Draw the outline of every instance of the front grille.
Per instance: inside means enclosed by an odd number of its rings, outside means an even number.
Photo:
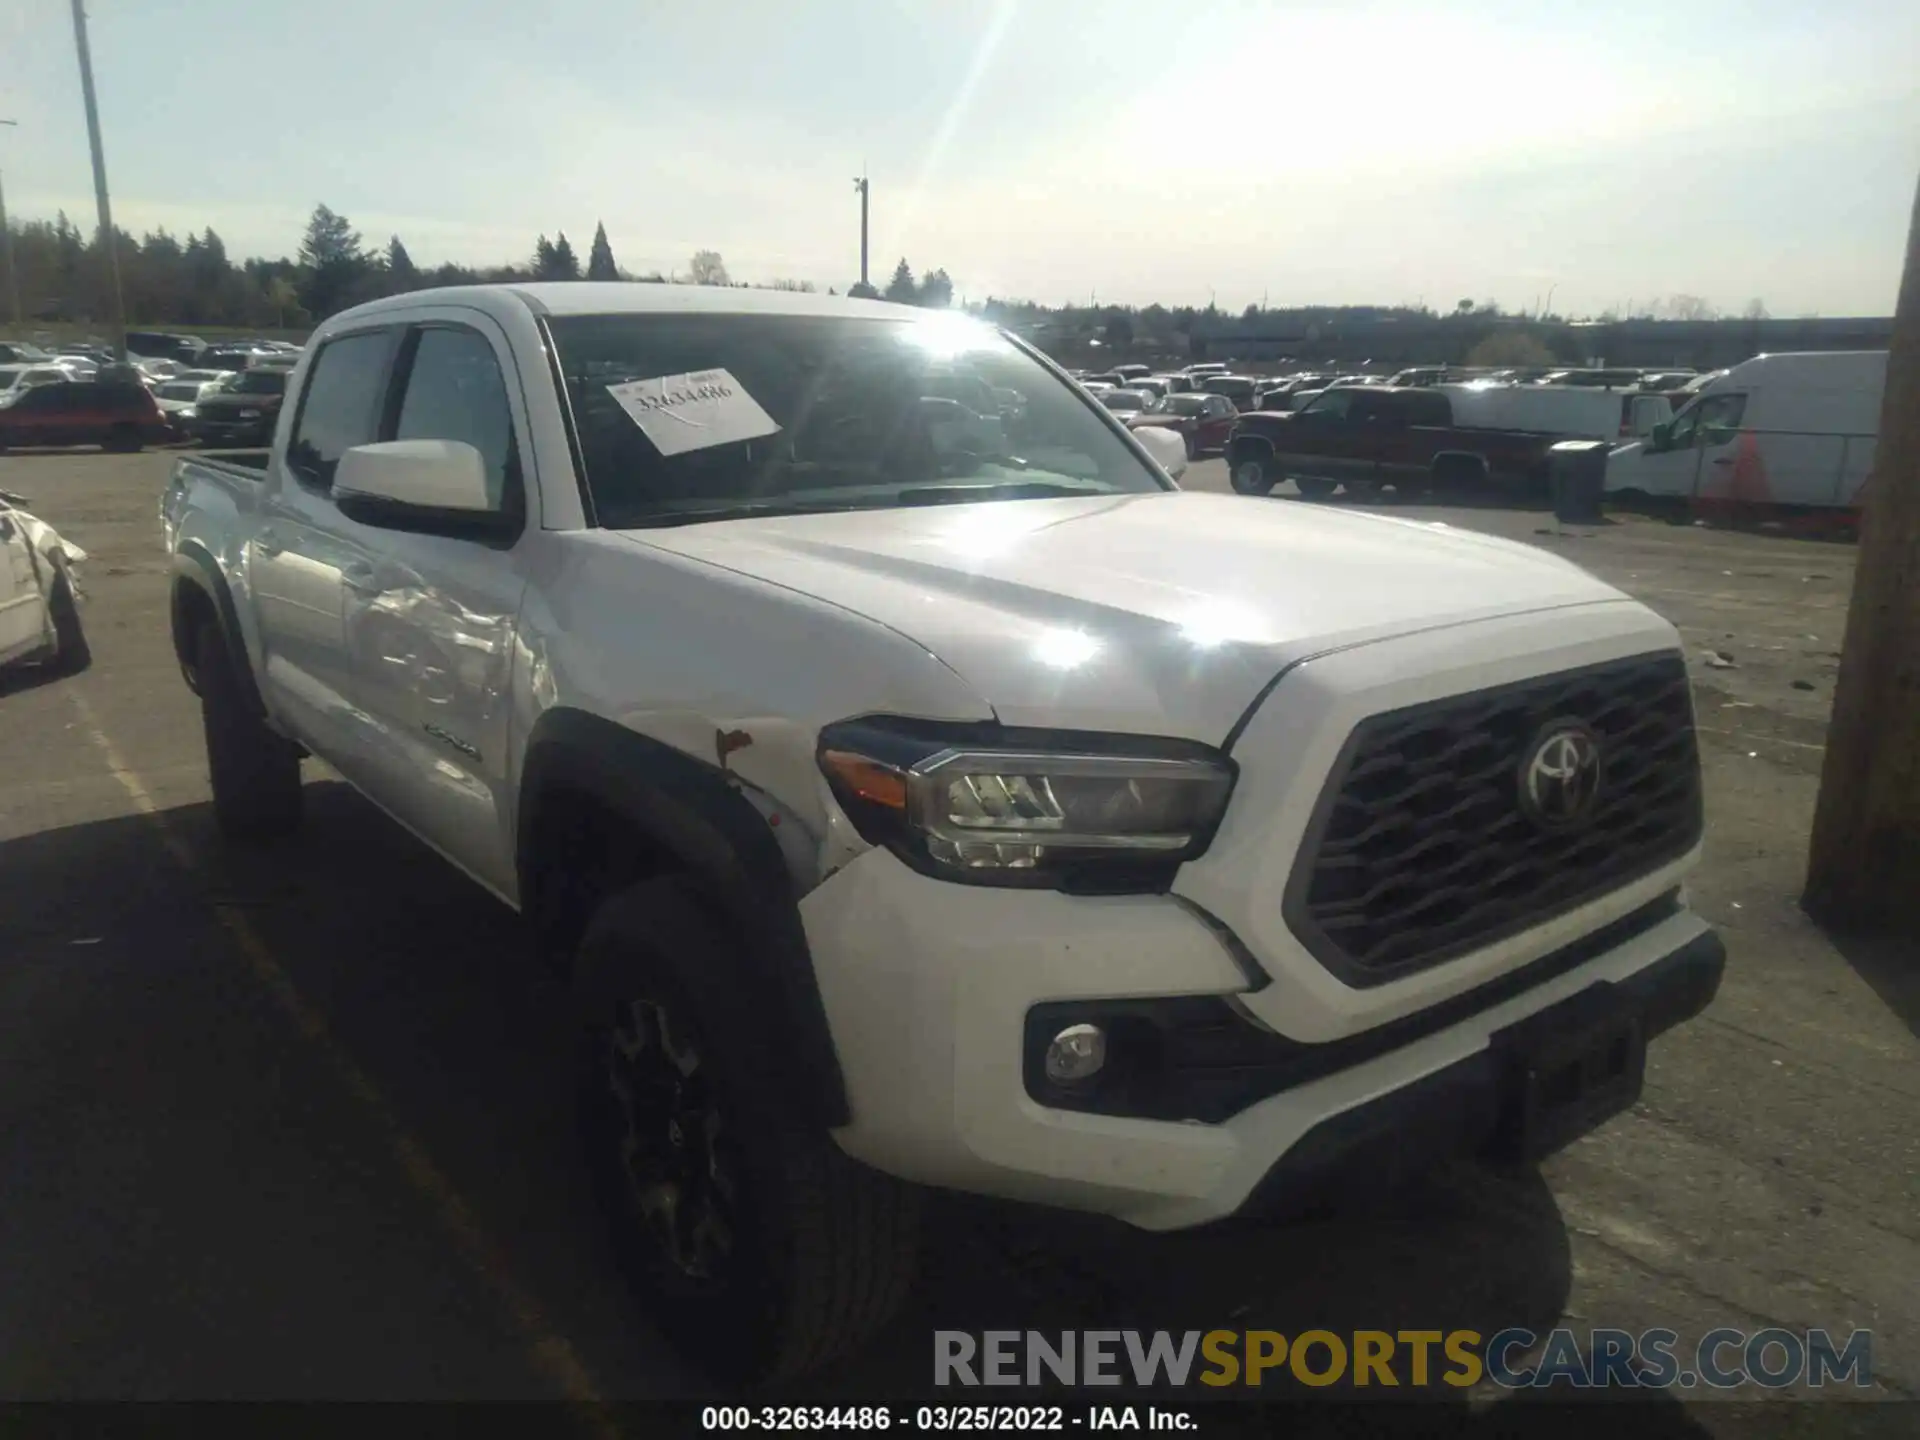
[[[1324,793],[1289,882],[1284,903],[1288,924],[1320,961],[1352,985],[1373,985],[1505,938],[1614,890],[1683,855],[1697,843],[1703,823],[1690,691],[1683,658],[1670,653],[1584,668],[1369,717],[1353,731]],[[1562,721],[1578,721],[1598,736],[1602,757],[1601,779],[1588,816],[1572,829],[1546,829],[1521,806],[1521,772],[1543,732]]]

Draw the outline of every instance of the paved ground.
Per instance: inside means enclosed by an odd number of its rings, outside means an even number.
[[[95,666],[75,680],[0,682],[0,1378],[3,1396],[636,1398],[696,1389],[614,1281],[568,1136],[561,1001],[526,963],[516,920],[339,785],[314,781],[311,824],[272,853],[234,854],[212,837],[197,712],[170,658],[155,506],[169,458],[85,453],[0,459],[0,480],[94,556],[84,575]],[[1920,1394],[1919,957],[1842,952],[1805,921],[1795,906],[1853,555],[1841,546],[1634,521],[1566,532],[1534,513],[1408,508],[1404,514],[1513,535],[1569,554],[1674,618],[1697,661],[1712,832],[1695,897],[1731,941],[1730,975],[1710,1014],[1655,1046],[1645,1102],[1632,1114],[1522,1178],[1451,1170],[1366,1214],[1291,1229],[1235,1230],[1149,1241],[1083,1223],[947,1203],[912,1312],[874,1352],[812,1388],[825,1399],[924,1386],[932,1327],[1470,1328],[1668,1325],[1691,1337],[1717,1326],[1870,1327],[1884,1394]],[[1808,1421],[1811,1434],[1885,1425],[1888,1407],[1744,1410],[1688,1397],[1636,1422],[1664,1433],[1749,1434],[1763,1419]],[[1225,488],[1216,461],[1195,468],[1189,484]]]

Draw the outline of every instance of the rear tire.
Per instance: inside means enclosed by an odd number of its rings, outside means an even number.
[[[724,987],[741,972],[729,956],[735,943],[681,879],[668,877],[640,883],[602,903],[580,944],[576,972],[596,997],[614,989],[619,1000],[590,1007],[580,1046],[579,1099],[583,1142],[623,1268],[669,1338],[698,1366],[723,1382],[750,1385],[802,1377],[861,1347],[894,1316],[910,1287],[917,1264],[921,1191],[852,1160],[825,1134],[796,1117],[788,1100],[792,1087],[756,1026],[737,1013],[752,1000]]]
[[[1257,458],[1245,458],[1231,462],[1230,483],[1236,493],[1249,496],[1262,496],[1270,494],[1275,482],[1264,461]]]
[[[87,669],[91,662],[90,647],[84,633],[70,576],[64,565],[56,566],[56,575],[48,599],[49,612],[55,636],[55,648],[49,664],[59,674],[77,674]]]
[[[112,453],[138,453],[143,449],[144,441],[138,429],[129,425],[116,425],[110,428],[102,448]]]
[[[303,810],[299,747],[270,729],[243,698],[231,656],[216,625],[203,625],[195,646],[195,677],[202,705],[203,723],[216,822],[229,839],[265,839],[285,834],[298,826]]]
[[[1306,476],[1294,476],[1294,482],[1302,497],[1309,500],[1326,500],[1333,496],[1338,487],[1338,482],[1324,477]]]

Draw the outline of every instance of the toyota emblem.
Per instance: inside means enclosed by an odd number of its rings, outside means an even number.
[[[1519,797],[1523,808],[1537,824],[1550,829],[1568,828],[1582,823],[1590,816],[1600,789],[1602,774],[1602,751],[1600,741],[1591,729],[1576,721],[1561,721],[1548,725],[1528,753],[1519,774]]]

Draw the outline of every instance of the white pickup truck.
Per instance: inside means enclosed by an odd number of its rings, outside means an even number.
[[[1704,833],[1690,690],[1675,630],[1641,605],[1546,552],[1431,525],[1178,489],[1180,437],[1126,429],[1039,353],[970,319],[870,302],[682,286],[574,283],[420,291],[336,315],[310,341],[266,455],[182,460],[162,501],[177,655],[203,706],[216,815],[229,836],[261,839],[298,822],[303,756],[313,755],[520,913],[580,995],[582,1124],[624,1253],[670,1334],[731,1377],[794,1376],[854,1347],[885,1321],[911,1279],[922,1187],[946,1187],[1105,1214],[1150,1231],[1326,1207],[1446,1156],[1539,1156],[1633,1102],[1649,1037],[1701,1010],[1718,987],[1724,951],[1682,890]],[[997,416],[957,415],[956,375],[1021,398]]]

